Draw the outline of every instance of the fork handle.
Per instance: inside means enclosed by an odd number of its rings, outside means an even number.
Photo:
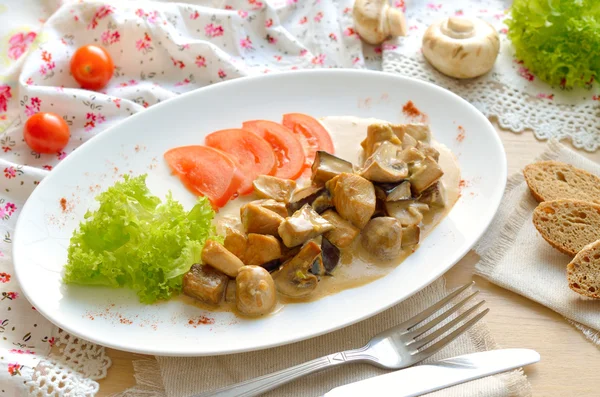
[[[257,396],[306,375],[353,361],[355,362],[369,360],[365,354],[363,349],[351,350],[333,354],[319,358],[276,372],[212,391],[198,394],[191,397],[250,397]]]

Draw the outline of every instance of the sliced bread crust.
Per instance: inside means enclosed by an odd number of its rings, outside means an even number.
[[[566,254],[574,256],[587,245],[595,241],[600,239],[600,205],[594,204],[586,201],[574,200],[557,200],[540,203],[535,209],[533,215],[533,224],[547,242],[555,248]]]
[[[556,200],[561,199],[574,199],[592,202],[596,204],[600,204],[600,178],[586,171],[565,163],[554,161],[543,161],[528,165],[524,168],[523,173],[526,181],[534,198],[539,202]]]
[[[600,299],[600,239],[584,247],[567,266],[567,277],[570,288],[581,295],[596,299]]]

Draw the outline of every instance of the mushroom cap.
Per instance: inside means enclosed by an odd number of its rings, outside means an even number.
[[[405,16],[400,10],[389,7],[388,0],[356,0],[353,8],[354,26],[361,38],[366,42],[370,44],[376,45],[381,43],[391,36],[394,37],[406,35],[407,29]]]
[[[499,35],[492,25],[478,18],[456,17],[451,17],[432,24],[424,34],[422,44],[422,51],[425,58],[440,72],[449,76],[462,79],[481,76],[491,70],[499,52],[500,46]]]
[[[236,278],[236,304],[239,311],[246,315],[253,316],[268,314],[272,310],[276,303],[276,290],[273,278],[268,271],[261,267],[257,266],[245,266],[240,269]]]

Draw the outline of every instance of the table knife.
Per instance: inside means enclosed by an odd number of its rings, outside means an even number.
[[[474,353],[446,359],[430,364],[416,366],[334,388],[323,396],[326,397],[362,397],[367,396],[388,397],[409,397],[421,395],[462,383],[507,371],[538,362],[540,358],[539,352],[529,349],[503,349]]]

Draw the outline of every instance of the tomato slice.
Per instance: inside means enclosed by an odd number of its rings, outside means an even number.
[[[187,188],[194,194],[207,197],[215,209],[224,206],[232,196],[236,194],[243,180],[243,176],[232,159],[226,154],[214,148],[196,145],[179,147],[167,151],[164,156],[169,166]]]
[[[267,141],[272,147],[276,157],[277,167],[274,176],[286,179],[296,179],[301,175],[305,161],[305,155],[301,144],[289,129],[278,123],[265,120],[255,120],[243,122],[243,129],[250,131],[258,135]]]
[[[205,137],[205,145],[222,151],[230,155],[235,161],[243,175],[244,179],[239,189],[241,195],[250,194],[253,190],[253,182],[258,175],[272,175],[275,171],[277,165],[274,152],[270,144],[262,138],[252,132],[241,129],[228,129],[214,132]]]
[[[334,146],[331,138],[328,132],[318,120],[308,115],[297,113],[290,113],[283,116],[283,125],[290,129],[302,144],[305,155],[305,162],[307,167],[311,166],[315,157],[316,151],[322,150],[334,155]]]

